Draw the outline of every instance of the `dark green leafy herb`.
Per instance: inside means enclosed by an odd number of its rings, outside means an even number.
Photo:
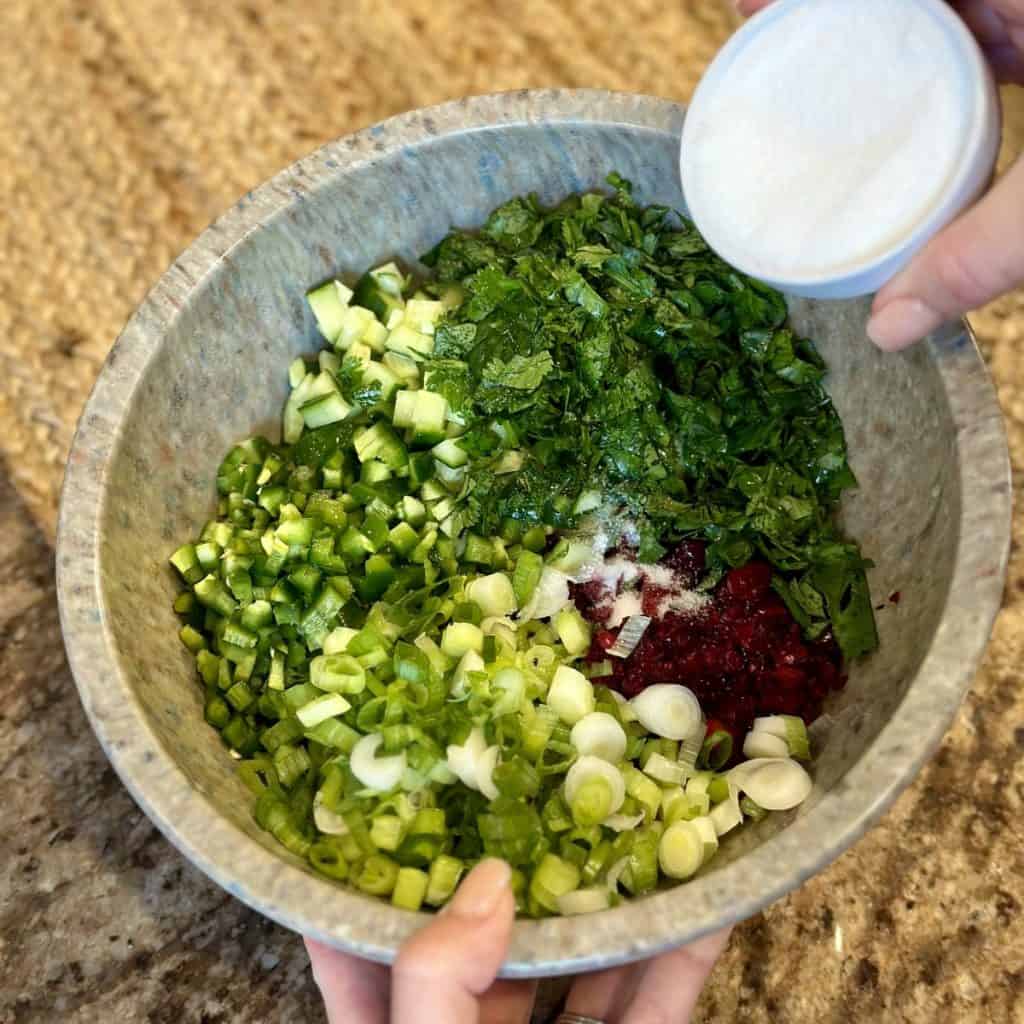
[[[877,639],[860,550],[840,536],[833,515],[842,492],[857,484],[848,464],[842,426],[822,385],[826,369],[814,346],[785,327],[787,309],[781,294],[740,274],[714,255],[693,226],[660,207],[642,208],[633,201],[631,183],[611,174],[612,195],[573,196],[545,211],[534,197],[517,198],[494,211],[480,235],[454,231],[423,259],[436,272],[438,288],[458,282],[466,300],[439,325],[427,386],[444,394],[468,429],[461,442],[474,460],[459,506],[463,524],[487,534],[507,518],[568,528],[579,523],[574,510],[582,494],[599,487],[604,509],[633,519],[639,534],[641,559],[654,559],[682,537],[708,540],[712,579],[756,556],[768,559],[777,570],[776,589],[811,636],[831,628],[849,659],[875,648]],[[515,448],[524,458],[519,472],[497,472],[503,450]]]

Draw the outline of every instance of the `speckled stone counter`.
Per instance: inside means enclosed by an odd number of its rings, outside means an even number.
[[[64,660],[54,597],[52,542],[61,469],[78,412],[116,332],[151,282],[201,228],[245,190],[321,142],[402,109],[457,95],[529,85],[591,85],[684,97],[735,21],[724,0],[516,2],[402,0],[387,7],[365,0],[211,5],[202,0],[54,0],[43,17],[32,0],[9,0],[0,7],[0,188],[5,200],[0,267],[0,1023],[126,1021],[225,1024],[324,1019],[299,939],[250,912],[191,868],[154,830],[117,781],[88,728]],[[915,1022],[1024,1021],[1024,693],[1024,512],[1018,512],[1006,600],[985,665],[939,755],[875,830],[823,874],[737,931],[700,1004],[696,1021],[786,1024],[882,1020]],[[1024,467],[1024,295],[1017,292],[974,317],[1006,414],[1016,472]],[[1007,157],[1024,142],[1024,99],[1009,96]]]

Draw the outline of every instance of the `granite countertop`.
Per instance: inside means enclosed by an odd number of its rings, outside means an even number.
[[[241,193],[321,142],[395,112],[457,95],[531,85],[588,85],[687,97],[703,67],[736,22],[725,0],[591,0],[468,0],[279,4],[261,0],[214,7],[199,0],[54,0],[42,18],[34,0],[5,0],[0,15],[0,190],[5,198],[0,296],[0,1022],[118,1020],[215,1024],[324,1019],[299,938],[252,913],[198,873],[157,833],[120,785],[88,728],[64,659],[53,585],[53,537],[62,467],[78,412],[117,332],[142,295],[178,251]],[[1019,684],[1024,655],[1024,511],[1018,511],[1006,598],[984,666],[939,754],[876,829],[825,872],[738,929],[700,1003],[695,1021],[788,1024],[856,1020],[921,1022],[1024,1021],[1024,693]],[[1024,296],[1018,291],[973,318],[1006,415],[1015,471],[1024,467]],[[1008,95],[1006,160],[1024,142],[1024,100]]]

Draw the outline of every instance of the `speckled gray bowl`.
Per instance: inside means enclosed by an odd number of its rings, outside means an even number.
[[[470,99],[402,116],[327,146],[248,195],[183,254],[153,289],[114,346],[83,414],[68,465],[60,522],[58,565],[62,620],[71,665],[95,731],[126,786],[165,835],[208,875],[248,904],[292,928],[383,962],[425,918],[372,901],[318,877],[253,824],[250,797],[232,773],[232,761],[202,717],[201,698],[170,607],[176,586],[165,557],[212,513],[217,460],[234,441],[256,430],[276,431],[290,359],[318,344],[302,293],[334,272],[353,273],[395,255],[411,263],[453,225],[477,226],[494,204],[532,190],[547,201],[600,185],[611,168],[634,180],[640,199],[679,206],[677,146],[684,110],[661,99],[603,93],[544,91]],[[710,871],[696,881],[588,919],[517,923],[505,974],[513,977],[592,969],[644,957],[750,915],[831,862],[880,816],[937,745],[969,684],[999,605],[1009,538],[1008,459],[1000,415],[979,354],[964,329],[951,329],[905,355],[883,357],[864,340],[865,304],[793,304],[795,324],[817,339],[832,369],[831,389],[846,426],[860,488],[844,508],[848,528],[878,565],[870,580],[878,600],[899,589],[903,600],[880,611],[881,651],[854,669],[847,689],[818,726],[814,794],[795,815],[777,815],[728,839]]]

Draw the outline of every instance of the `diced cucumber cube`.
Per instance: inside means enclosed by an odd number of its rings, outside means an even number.
[[[388,330],[380,321],[375,318],[367,327],[361,339],[363,343],[367,344],[374,352],[379,354],[385,351]]]
[[[434,457],[447,467],[458,468],[466,465],[470,457],[465,449],[460,446],[455,439],[450,438],[434,446],[432,450]]]
[[[300,411],[306,427],[313,429],[344,420],[352,412],[352,408],[339,393],[334,392],[314,399],[304,404]]]
[[[426,520],[426,508],[422,501],[411,495],[407,495],[403,497],[401,505],[401,513],[405,521],[415,528],[422,526]]]
[[[390,530],[388,537],[390,545],[402,556],[407,556],[417,545],[420,539],[414,528],[407,522],[401,522]]]
[[[386,351],[382,357],[382,363],[386,366],[402,381],[408,385],[419,384],[421,376],[418,364],[411,358],[396,352]]]
[[[434,342],[433,338],[414,329],[403,321],[391,330],[386,341],[386,349],[414,358],[427,358],[433,351]]]
[[[406,283],[404,275],[393,261],[369,271],[369,275],[383,291],[395,297],[400,299]]]
[[[391,421],[396,428],[406,428],[412,425],[417,403],[418,392],[403,390],[396,393],[394,411]]]
[[[433,335],[435,331],[435,325],[444,313],[443,304],[439,301],[415,298],[408,301],[405,308],[404,322],[415,330],[427,335]]]
[[[341,331],[352,293],[346,286],[336,281],[330,281],[306,294],[307,299],[321,333],[329,342],[333,343]]]
[[[364,363],[362,373],[364,382],[377,384],[380,388],[380,401],[385,402],[390,400],[399,386],[399,380],[392,371],[379,362],[371,361]]]
[[[326,395],[339,393],[338,385],[331,373],[323,370],[321,370],[314,378],[308,388],[302,405],[316,398]]]
[[[357,456],[362,464],[376,458],[392,469],[405,465],[408,460],[408,456],[405,447],[391,428],[379,422],[357,435],[353,441]]]
[[[444,438],[448,404],[444,396],[433,392],[423,390],[412,393],[415,397],[411,422],[413,443],[422,444],[434,444]]]
[[[356,342],[362,341],[370,325],[376,321],[373,311],[358,305],[348,307],[335,342],[337,348],[341,350],[347,350]]]
[[[328,349],[323,349],[318,354],[318,364],[321,371],[330,373],[335,376],[340,369],[341,363],[341,358],[337,354]]]

